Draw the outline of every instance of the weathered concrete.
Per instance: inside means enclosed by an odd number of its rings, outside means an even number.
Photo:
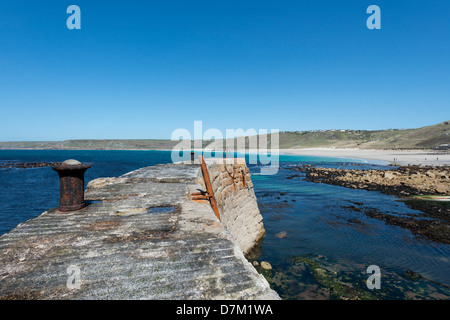
[[[222,223],[231,234],[233,239],[243,251],[245,255],[264,237],[265,231],[254,191],[250,173],[244,159],[228,158],[226,159],[207,159],[206,161],[211,181],[221,218]]]
[[[82,210],[69,213],[62,213],[54,209],[45,212],[37,218],[24,223],[0,238],[0,298],[7,299],[279,299],[278,295],[270,288],[267,282],[244,257],[243,252],[224,225],[219,222],[207,201],[191,201],[188,195],[203,187],[199,184],[199,166],[194,164],[171,164],[143,168],[117,178],[98,179],[89,183],[85,198],[92,202]],[[70,265],[80,269],[79,282],[68,282],[72,285],[81,284],[79,289],[69,289],[66,282],[74,276],[67,273]]]

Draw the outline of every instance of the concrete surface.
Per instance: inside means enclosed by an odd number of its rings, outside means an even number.
[[[170,164],[143,168],[116,178],[97,179],[90,183],[86,192],[87,207],[76,212],[62,213],[55,208],[47,211],[37,218],[21,224],[10,232],[0,237],[0,299],[228,299],[279,299],[278,295],[271,289],[266,281],[245,258],[241,249],[234,241],[229,231],[218,221],[207,201],[191,201],[188,195],[203,187],[199,183],[199,166],[195,164]]]

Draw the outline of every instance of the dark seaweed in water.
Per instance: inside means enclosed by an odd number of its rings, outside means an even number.
[[[303,299],[352,300],[395,300],[418,299],[424,300],[431,299],[447,299],[450,292],[446,287],[426,279],[411,270],[383,270],[379,289],[369,289],[367,285],[368,276],[367,272],[349,270],[337,265],[335,260],[323,256],[304,255],[294,257],[282,266],[270,272],[263,273],[271,284],[272,288],[278,292],[283,299],[299,300]]]
[[[380,219],[389,224],[402,227],[407,229],[418,236],[427,238],[431,240],[447,244],[450,244],[450,207],[449,203],[432,201],[416,200],[406,200],[404,204],[413,209],[423,212],[419,219],[417,216],[399,216],[387,214],[373,208],[364,212],[372,218]],[[353,181],[347,181],[336,179],[336,177],[346,175],[347,171],[338,170],[331,173],[325,170],[311,166],[300,165],[300,166],[291,167],[292,170],[298,170],[306,173],[305,180],[310,182],[331,184],[351,188],[362,189],[372,191],[378,191],[390,195],[402,196],[420,193],[419,191],[409,186],[401,185],[384,185],[366,182],[360,183]],[[423,172],[434,169],[433,167],[424,167],[410,166],[396,168],[400,172],[407,173]],[[354,173],[358,175],[362,173]]]
[[[413,209],[422,211],[424,214],[419,217],[403,216],[403,217],[382,213],[375,209],[364,212],[370,217],[382,220],[389,224],[402,227],[407,229],[417,236],[426,238],[440,243],[450,244],[450,206],[446,203],[431,203],[431,201],[412,201],[410,200],[405,203]]]
[[[400,201],[397,197],[374,191],[346,188],[339,186],[306,181],[304,172],[289,170],[294,164],[283,163],[278,174],[270,177],[252,176],[255,190],[266,231],[266,235],[257,251],[247,258],[251,261],[269,261],[273,268],[269,271],[261,271],[275,290],[285,299],[450,299],[450,273],[450,246],[444,242],[435,241],[449,232],[439,233],[439,223],[445,224],[446,212],[440,204],[436,204],[434,216],[428,216],[420,211],[420,207],[405,201]],[[378,265],[381,270],[381,290],[374,291],[367,288],[366,281],[369,275],[366,271],[369,265]]]

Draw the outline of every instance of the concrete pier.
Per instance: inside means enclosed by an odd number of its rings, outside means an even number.
[[[41,216],[21,224],[8,233],[0,237],[0,299],[238,299],[280,299],[267,282],[245,258],[244,254],[264,233],[260,216],[252,201],[252,185],[248,175],[242,186],[238,184],[222,198],[220,194],[227,186],[226,182],[215,183],[221,188],[218,195],[221,206],[222,223],[216,218],[208,200],[195,201],[190,199],[190,194],[204,188],[198,164],[179,163],[142,168],[117,178],[102,178],[90,182],[85,194],[88,205],[77,211],[65,213],[55,208],[44,212]],[[218,171],[225,167],[210,165],[214,177],[227,178]],[[241,230],[236,230],[241,215],[250,225]],[[245,194],[238,197],[239,205],[230,205],[230,199],[242,193],[239,188],[244,188]],[[241,162],[239,169],[242,174],[247,175]],[[229,181],[234,181],[237,175],[231,175]],[[232,227],[227,229],[227,220]],[[227,217],[228,211],[232,211],[232,215]],[[237,164],[230,164],[234,169]]]

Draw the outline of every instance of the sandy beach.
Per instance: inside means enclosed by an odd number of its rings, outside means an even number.
[[[279,149],[280,154],[303,155],[332,157],[355,158],[371,160],[385,161],[392,164],[403,165],[426,165],[431,166],[450,165],[450,153],[448,152],[428,150],[386,150],[352,149],[324,148],[306,148],[302,149]]]

